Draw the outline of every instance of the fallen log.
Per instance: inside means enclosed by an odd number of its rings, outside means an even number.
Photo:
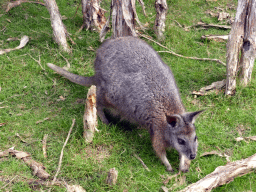
[[[256,168],[256,154],[254,154],[254,155],[243,160],[239,160],[234,162],[228,163],[228,164],[224,166],[220,166],[215,169],[215,171],[207,175],[207,176],[195,183],[190,185],[184,189],[179,192],[208,192],[212,190],[212,189],[225,184],[229,183],[234,180],[235,177],[242,176],[255,170]]]

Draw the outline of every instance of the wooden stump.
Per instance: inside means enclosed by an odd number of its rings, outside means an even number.
[[[240,71],[239,79],[240,83],[245,87],[250,81],[253,67],[256,54],[256,30],[255,32],[256,24],[256,0],[238,0],[238,5],[235,20],[232,26],[227,44],[227,68],[226,95],[232,95],[236,87],[236,79]],[[240,50],[241,52],[241,58],[239,58]]]
[[[118,173],[117,169],[116,171],[115,168],[113,168],[109,170],[108,175],[106,181],[107,184],[111,185],[115,185],[117,181]]]
[[[97,121],[97,117],[96,100],[96,86],[92,85],[88,91],[87,96],[85,107],[85,112],[83,117],[84,129],[84,137],[87,143],[88,142],[92,142],[95,130],[97,129],[98,122]]]
[[[248,10],[248,16],[245,25],[245,31],[243,43],[241,58],[240,62],[241,70],[240,77],[239,75],[241,85],[246,86],[251,80],[251,76],[253,68],[256,55],[256,29],[255,31],[256,25],[256,2],[255,0],[251,0],[249,1]]]

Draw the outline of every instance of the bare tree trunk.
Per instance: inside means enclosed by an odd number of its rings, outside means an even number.
[[[82,4],[83,22],[83,24],[79,31],[81,31],[85,26],[87,30],[89,29],[93,29],[93,27],[97,27],[95,28],[99,31],[101,31],[104,26],[106,22],[106,19],[104,15],[106,11],[101,8],[100,7],[100,0],[81,0]]]
[[[135,30],[135,18],[136,10],[135,12],[132,5],[135,4],[135,0],[112,0],[112,24],[113,34],[112,38],[115,38],[125,36],[137,36]]]
[[[249,0],[248,9],[248,16],[246,21],[245,30],[244,41],[242,49],[242,53],[240,62],[240,66],[242,67],[240,75],[240,81],[241,85],[246,86],[251,80],[251,76],[253,68],[256,55],[256,29],[255,31],[256,25],[256,1],[254,0]]]
[[[246,16],[246,14],[248,3],[247,5],[248,0],[238,0],[238,4],[236,16],[230,32],[229,37],[227,44],[227,52],[226,56],[227,60],[227,68],[226,89],[226,93],[227,95],[231,95],[235,89],[236,87],[236,80],[238,68],[239,60],[239,53],[242,46],[244,33],[244,28]]]
[[[165,22],[166,18],[167,10],[168,9],[166,0],[156,0],[155,5],[156,11],[157,13],[155,21],[155,32],[157,36],[158,40],[160,40],[164,39],[164,35],[163,33],[165,30]]]
[[[55,42],[60,46],[60,48],[67,52],[71,52],[71,50],[67,42],[66,37],[66,30],[61,18],[58,7],[55,0],[44,0],[45,3],[48,10],[50,14],[51,25],[52,25],[54,37]]]

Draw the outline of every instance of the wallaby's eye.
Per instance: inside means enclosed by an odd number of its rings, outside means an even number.
[[[196,135],[194,141],[196,141],[197,140],[197,136]]]
[[[178,138],[178,143],[181,145],[185,145],[185,140]]]

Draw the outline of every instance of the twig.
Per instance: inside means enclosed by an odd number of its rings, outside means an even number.
[[[67,66],[65,67],[63,67],[67,70],[70,69],[71,66],[68,60],[60,53],[58,54],[60,54],[62,58],[65,58],[63,59],[67,62]]]
[[[226,64],[220,60],[218,59],[203,58],[191,57],[187,57],[176,53],[172,51],[165,46],[154,40],[145,35],[141,34],[138,35],[142,37],[143,37],[155,43],[164,48],[168,50],[169,51],[157,51],[160,52],[166,52],[174,55],[180,57],[184,58],[197,60],[210,61],[215,61],[225,66],[226,66]]]
[[[19,175],[17,175],[11,179],[7,184],[2,187],[1,188],[1,189],[5,189],[11,182],[12,184],[12,181]]]
[[[211,24],[207,24],[202,22],[198,22],[197,24],[183,28],[186,30],[190,29],[189,28],[201,26],[204,27],[213,27],[225,29],[231,29],[231,26],[223,25]]]
[[[41,69],[45,71],[46,70],[42,67],[41,63],[40,56],[39,54],[39,60],[34,59],[30,54],[28,54],[32,59],[38,63],[41,68]]]
[[[180,28],[184,28],[183,27],[178,21],[174,20],[178,25]]]
[[[47,118],[45,118],[42,120],[37,121],[36,124],[38,124],[50,119],[48,116]]]
[[[77,7],[76,11],[74,15],[71,19],[75,19],[74,18],[76,15],[78,10],[81,5],[81,1],[82,2],[81,0],[79,4]]]
[[[60,157],[57,171],[51,183],[51,185],[54,185],[55,182],[60,170],[63,156],[64,149],[68,141],[73,128],[75,123],[75,119],[73,119],[72,122],[72,124],[68,133],[68,135],[61,151],[61,153]]]
[[[176,56],[178,56],[184,58],[197,60],[208,61],[215,61],[225,66],[226,66],[226,64],[220,60],[218,59],[203,58],[191,57],[187,57],[176,53],[172,51],[157,51],[160,52],[164,52],[172,54]]]
[[[143,13],[146,17],[147,15],[145,10],[145,6],[143,0],[138,0],[141,5],[143,10]]]
[[[135,154],[133,155],[140,161],[142,165],[146,170],[150,172],[150,170],[145,164],[141,158]]]
[[[47,158],[46,146],[48,134],[45,134],[42,141],[43,147],[42,145],[43,153],[44,157]]]

